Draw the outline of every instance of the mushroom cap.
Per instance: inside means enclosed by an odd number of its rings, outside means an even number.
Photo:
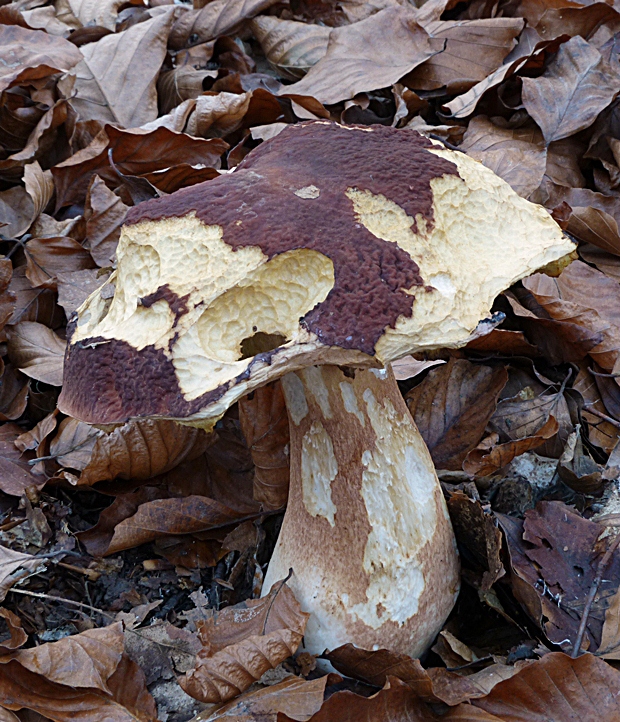
[[[501,178],[461,152],[449,150],[412,130],[379,126],[355,127],[320,121],[290,126],[249,154],[235,171],[130,209],[117,248],[117,271],[82,306],[69,326],[64,385],[59,404],[63,412],[91,423],[119,423],[135,417],[156,416],[209,424],[248,391],[288,372],[313,364],[378,366],[419,350],[463,345],[488,313],[495,297],[514,282],[575,249],[544,208],[520,198]]]

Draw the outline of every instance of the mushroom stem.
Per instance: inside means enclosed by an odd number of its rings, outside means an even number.
[[[305,649],[315,655],[349,642],[366,649],[384,647],[416,657],[425,651],[441,628],[454,603],[459,587],[459,565],[454,536],[442,493],[429,452],[407,408],[390,369],[362,370],[320,365],[289,374],[282,379],[291,430],[290,448],[291,476],[289,501],[281,530],[265,579],[263,594],[293,569],[289,583],[305,611],[312,613],[306,629]]]

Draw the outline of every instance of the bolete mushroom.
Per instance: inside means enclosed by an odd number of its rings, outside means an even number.
[[[130,209],[121,233],[116,273],[82,305],[70,326],[60,409],[89,423],[112,424],[138,417],[162,417],[209,427],[242,395],[281,376],[290,420],[291,497],[265,581],[264,591],[293,568],[290,584],[310,618],[304,643],[314,653],[348,642],[370,649],[380,646],[416,656],[426,649],[452,608],[459,586],[458,557],[448,514],[430,455],[403,401],[388,364],[409,352],[464,345],[489,313],[496,295],[519,279],[571,252],[574,247],[545,210],[517,196],[507,183],[479,163],[407,129],[351,127],[321,121],[290,126],[249,154],[234,172]]]

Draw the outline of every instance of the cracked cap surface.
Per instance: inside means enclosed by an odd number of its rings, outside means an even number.
[[[198,422],[218,419],[235,400],[276,377],[311,364],[378,365],[421,349],[464,345],[500,291],[538,268],[571,252],[575,248],[544,209],[524,200],[490,170],[460,152],[448,150],[410,129],[345,126],[321,121],[290,126],[251,152],[235,171],[132,208],[127,215],[117,250],[118,268],[103,287],[89,297],[70,326],[60,410],[90,423],[115,423],[142,416],[160,416]]]

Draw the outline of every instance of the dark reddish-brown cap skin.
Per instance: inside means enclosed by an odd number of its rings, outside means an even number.
[[[125,225],[195,214],[205,224],[222,226],[223,240],[233,248],[258,245],[268,258],[287,251],[304,248],[317,251],[332,259],[336,281],[326,300],[310,311],[300,322],[324,344],[373,354],[376,343],[387,327],[394,327],[399,316],[411,316],[413,297],[403,291],[424,283],[416,263],[396,244],[377,238],[356,220],[352,201],[345,194],[351,188],[383,196],[399,205],[413,219],[419,214],[432,226],[433,208],[432,179],[457,172],[456,165],[428,151],[431,142],[413,130],[383,127],[353,128],[322,122],[313,122],[288,128],[250,153],[233,173],[176,192],[166,197],[145,202],[129,210]],[[180,417],[190,415],[226,392],[226,388],[218,389],[188,404],[182,397],[172,365],[163,352],[155,353],[155,348],[138,351],[125,342],[113,341],[90,347],[88,340],[68,348],[62,403],[67,412],[91,420],[100,413],[117,415],[117,421],[136,416],[162,414]],[[114,382],[108,364],[131,366],[131,379],[124,373]],[[317,199],[299,197],[294,192],[313,185],[321,192]],[[152,381],[158,375],[166,379],[165,388]],[[92,385],[99,387],[98,398],[93,396]]]

